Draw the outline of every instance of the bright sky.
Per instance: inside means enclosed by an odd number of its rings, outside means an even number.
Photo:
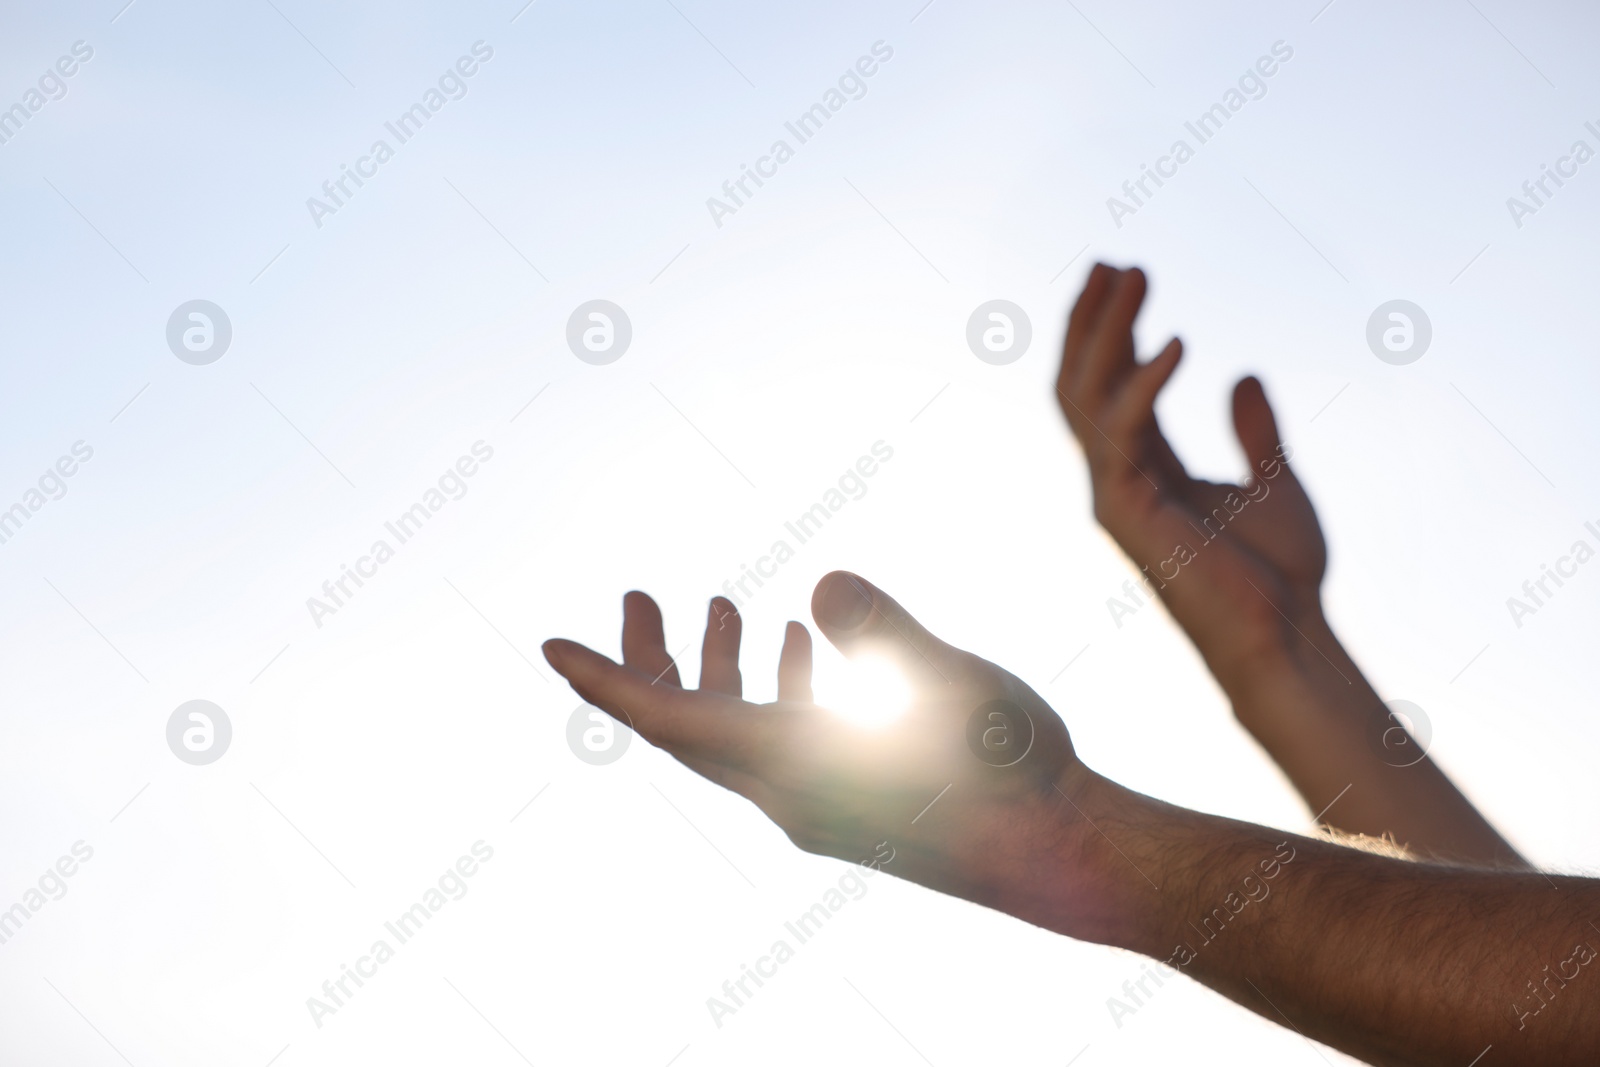
[[[1600,562],[1584,564],[1533,613],[1514,620],[1506,602],[1583,540],[1600,549],[1600,479],[1591,463],[1600,170],[1573,142],[1600,151],[1595,11],[1556,3],[1010,4],[743,5],[712,0],[344,5],[101,0],[7,7],[0,57],[1,150],[0,509],[23,506],[0,548],[0,674],[7,702],[0,756],[0,908],[43,901],[0,949],[6,1062],[332,1065],[342,1063],[1004,1063],[1322,1062],[1308,1044],[1180,978],[1117,1020],[1106,1004],[1142,964],[880,876],[719,1027],[705,1005],[851,869],[797,852],[759,813],[636,740],[613,764],[587,765],[567,745],[576,698],[544,665],[537,646],[558,633],[614,653],[624,590],[650,590],[693,677],[704,606],[880,442],[893,456],[744,606],[749,688],[767,700],[781,632],[826,570],[848,566],[893,592],[936,632],[1017,672],[1055,704],[1089,765],[1130,786],[1204,810],[1303,831],[1309,814],[1233,718],[1192,651],[1158,607],[1114,621],[1107,605],[1133,571],[1090,519],[1084,473],[1049,395],[1065,310],[1096,257],[1151,272],[1144,351],[1181,332],[1190,353],[1159,411],[1194,470],[1237,477],[1225,397],[1240,373],[1262,375],[1332,542],[1329,613],[1381,692],[1425,710],[1437,759],[1521,849],[1554,869],[1600,868],[1594,762]],[[980,361],[966,343],[968,316],[989,300],[1012,301],[1031,321],[1032,344],[1005,366]],[[1367,320],[1392,299],[1421,307],[1433,336],[1421,359],[1395,366],[1367,346]],[[612,363],[580,361],[567,344],[569,316],[593,299],[624,310],[632,341]],[[215,763],[188,765],[169,746],[169,719],[192,699],[222,708],[232,739]],[[336,1012],[315,1019],[306,1002],[383,939],[397,948]],[[385,930],[444,876],[447,901],[407,944]],[[845,78],[838,109],[804,144],[786,128]],[[1203,144],[1187,128],[1245,78],[1236,113]],[[307,607],[348,565],[369,574],[329,615]],[[386,529],[433,489],[439,506],[403,545]],[[770,174],[728,211],[707,207],[749,165]],[[403,141],[387,128],[433,89],[437,109]],[[1150,166],[1171,174],[1136,203],[1121,189]],[[828,651],[818,670],[839,691],[839,660]]]

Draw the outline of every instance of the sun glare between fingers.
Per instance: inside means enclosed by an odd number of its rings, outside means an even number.
[[[855,725],[867,728],[881,728],[897,720],[909,709],[913,696],[911,685],[900,671],[885,658],[868,657],[844,662],[826,676],[818,679],[818,702]]]

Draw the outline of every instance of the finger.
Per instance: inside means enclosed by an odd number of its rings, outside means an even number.
[[[1074,391],[1080,405],[1092,412],[1102,404],[1108,391],[1136,366],[1132,328],[1147,291],[1147,283],[1143,270],[1133,268],[1121,274],[1106,301],[1106,307],[1086,342]]]
[[[739,697],[742,692],[742,680],[739,668],[739,656],[742,622],[735,606],[726,598],[718,596],[711,599],[706,630],[703,641],[700,680],[700,688]]]
[[[915,686],[931,688],[968,681],[986,662],[934,637],[892,598],[856,575],[839,570],[824,576],[816,588],[812,600],[813,614],[823,635],[848,656],[872,652],[883,654],[904,671]]]
[[[1181,360],[1183,349],[1181,340],[1173,338],[1154,359],[1136,368],[1117,394],[1105,422],[1107,432],[1121,445],[1127,446],[1133,437],[1154,419],[1154,404],[1160,392],[1171,378]]]
[[[631,591],[624,595],[624,618],[622,640],[623,662],[628,666],[645,673],[652,680],[657,680],[676,689],[682,686],[674,657],[666,651],[662,616],[659,608],[652,598],[640,591]]]
[[[1255,481],[1275,462],[1283,462],[1279,452],[1281,443],[1275,417],[1261,382],[1253,377],[1246,377],[1236,385],[1232,400],[1233,418],[1236,434],[1250,466],[1250,480]]]
[[[687,691],[677,687],[655,684],[649,675],[630,665],[621,665],[577,643],[561,639],[546,640],[542,649],[551,666],[567,680],[580,697],[628,725],[645,739],[677,756],[712,762],[739,771],[754,771],[777,725],[766,716],[754,714],[754,706],[720,693]]]
[[[1077,377],[1080,356],[1086,340],[1102,309],[1106,292],[1117,273],[1114,269],[1103,263],[1095,263],[1069,315],[1063,350],[1063,356],[1057,384],[1058,389],[1065,390]]]
[[[787,624],[778,667],[778,700],[813,703],[814,697],[811,683],[813,664],[812,642],[808,631],[802,623],[791,621]]]

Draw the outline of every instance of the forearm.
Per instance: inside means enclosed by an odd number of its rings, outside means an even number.
[[[1179,809],[1096,778],[1062,806],[1062,819],[1090,816],[1098,829],[1092,867],[1100,874],[1075,901],[1063,901],[1050,925],[1063,932],[1128,948],[1165,962],[1278,1024],[1377,1064],[1441,1064],[1464,1067],[1493,1045],[1484,1067],[1495,1063],[1592,1064],[1600,1057],[1600,975],[1594,946],[1600,945],[1600,882],[1406,862],[1265,828]],[[1084,930],[1078,915],[1105,915],[1094,930]]]
[[[1459,791],[1426,753],[1427,739],[1403,732],[1317,609],[1283,628],[1282,649],[1223,679],[1238,718],[1286,774],[1314,812],[1322,812],[1326,823],[1348,832],[1379,837],[1387,834],[1413,853],[1441,860],[1491,866],[1526,867],[1526,863]]]

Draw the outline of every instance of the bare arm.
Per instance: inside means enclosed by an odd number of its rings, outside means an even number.
[[[1107,836],[1097,865],[1108,872],[1123,867],[1106,889],[1123,907],[1101,939],[1163,960],[1268,1019],[1372,1063],[1413,1065],[1592,1064],[1600,1057],[1600,927],[1600,881],[1410,862],[1172,807],[1100,780],[1086,786],[1079,804]],[[1049,924],[1052,928],[1073,927],[1070,902]]]
[[[1422,855],[1489,865],[1526,866],[1519,856],[1402,729],[1336,637],[1321,608],[1320,587],[1327,567],[1326,545],[1311,502],[1293,471],[1263,390],[1255,379],[1240,381],[1233,398],[1233,420],[1250,472],[1242,486],[1192,479],[1156,424],[1154,402],[1181,360],[1182,346],[1175,338],[1149,363],[1137,362],[1131,329],[1147,292],[1143,273],[1098,266],[1092,272],[1068,322],[1057,399],[1088,460],[1096,517],[1140,569],[1147,594],[1159,597],[1196,646],[1232,702],[1236,716],[1288,776],[1314,813],[1326,810],[1329,823],[1352,833],[1392,837]]]
[[[892,853],[889,872],[1075,938],[1124,947],[1161,959],[1269,1019],[1375,1063],[1466,1066],[1493,1044],[1479,1064],[1592,1064],[1600,1060],[1600,979],[1593,946],[1600,943],[1600,881],[1399,860],[1169,806],[1103,779],[1079,760],[1062,721],[1029,686],[996,665],[938,640],[890,597],[861,579],[835,571],[820,582],[812,604],[819,627],[846,655],[885,654],[905,672],[918,695],[904,718],[878,729],[855,726],[810,701],[810,637],[791,622],[780,659],[777,703],[757,706],[742,699],[737,615],[726,601],[712,601],[698,691],[681,688],[655,604],[640,592],[625,597],[622,665],[564,639],[545,643],[546,657],[582,697],[619,718],[698,772],[751,800],[805,850],[849,860]]]

